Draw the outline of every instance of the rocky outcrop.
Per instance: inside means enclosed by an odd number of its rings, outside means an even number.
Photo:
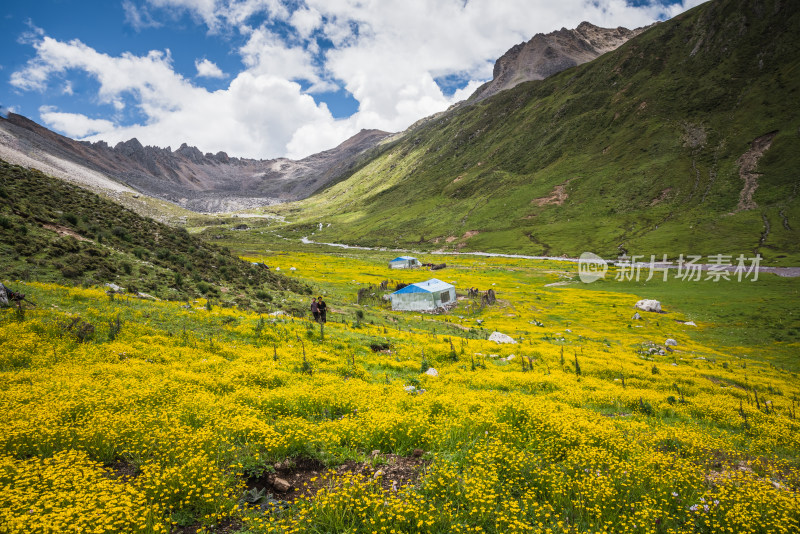
[[[737,207],[737,211],[747,210],[756,208],[757,205],[753,199],[754,192],[758,186],[758,178],[760,174],[756,172],[758,161],[769,148],[778,132],[774,131],[757,138],[753,140],[749,149],[736,162],[739,169],[739,174],[744,184],[742,189]]]
[[[524,82],[534,80],[541,80],[569,68],[585,63],[619,47],[628,40],[644,31],[647,27],[630,30],[622,27],[610,29],[599,27],[587,22],[583,22],[575,29],[569,30],[565,28],[548,34],[536,34],[530,41],[515,45],[495,62],[492,80],[477,89],[467,102],[477,102]]]

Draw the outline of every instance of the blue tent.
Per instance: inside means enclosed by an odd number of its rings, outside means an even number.
[[[411,284],[391,294],[392,310],[411,311],[430,311],[456,302],[456,298],[455,287],[451,284],[442,281],[437,279],[432,279],[425,281]]]

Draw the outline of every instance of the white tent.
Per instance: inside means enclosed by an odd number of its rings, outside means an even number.
[[[404,256],[400,256],[388,262],[389,268],[394,269],[411,268],[420,267],[421,264],[418,259],[414,257]]]
[[[434,309],[456,303],[456,298],[455,287],[451,284],[435,279],[429,280],[409,285],[391,294],[392,309],[402,311],[430,311]]]

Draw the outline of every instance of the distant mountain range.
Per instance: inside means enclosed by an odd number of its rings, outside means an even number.
[[[204,154],[196,148],[183,144],[177,149],[144,146],[135,138],[112,147],[102,141],[94,143],[76,141],[58,134],[22,116],[11,113],[7,118],[0,117],[0,157],[10,162],[39,169],[52,175],[95,188],[115,190],[125,188],[174,202],[188,209],[205,212],[231,211],[304,198],[351,170],[359,159],[390,134],[377,130],[363,130],[337,147],[296,161],[283,158],[268,160],[233,158],[222,152]]]
[[[174,202],[187,209],[205,212],[231,211],[302,199],[339,180],[355,169],[377,145],[393,134],[377,130],[364,130],[335,148],[297,161],[282,158],[267,160],[233,158],[222,152],[204,154],[196,148],[183,144],[177,149],[144,146],[135,138],[112,147],[103,142],[92,143],[75,141],[53,132],[25,117],[11,113],[7,118],[0,117],[0,157],[12,163],[34,167],[59,177],[91,187],[114,190],[127,189]],[[567,68],[589,61],[619,46],[643,30],[606,29],[584,22],[575,30],[563,29],[546,35],[537,33],[529,42],[514,46],[496,62],[493,79],[477,90],[467,103],[472,104],[525,81],[542,79]]]

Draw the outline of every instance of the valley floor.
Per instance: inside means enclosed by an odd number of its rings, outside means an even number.
[[[581,285],[574,264],[509,258],[419,256],[448,264],[442,271],[388,271],[386,251],[290,251],[251,250],[243,255],[311,284],[329,302],[329,321],[323,328],[307,319],[216,307],[202,299],[186,303],[152,302],[107,295],[104,290],[2,280],[38,305],[22,313],[5,309],[0,316],[0,421],[0,520],[4,532],[562,532],[794,532],[800,528],[797,397],[800,392],[800,319],[796,305],[800,281],[765,274],[757,281],[603,281]],[[445,316],[391,311],[382,297],[400,282],[417,282],[432,277],[456,284],[459,305]],[[644,297],[660,299],[664,313],[641,312],[635,320],[633,304]],[[491,307],[465,295],[467,288],[494,289],[499,300]],[[498,344],[487,339],[494,330],[512,336],[516,344]],[[370,287],[359,305],[355,293]],[[389,291],[377,288],[386,279]]]

